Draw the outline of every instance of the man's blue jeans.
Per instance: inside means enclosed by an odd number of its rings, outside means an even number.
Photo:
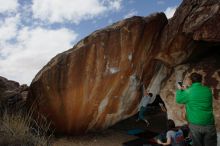
[[[217,136],[216,129],[215,125],[200,126],[200,125],[189,124],[189,126],[192,137],[193,146],[217,146]]]
[[[138,119],[141,120],[145,120],[145,117],[144,116],[147,108],[142,106],[141,107],[139,113]]]

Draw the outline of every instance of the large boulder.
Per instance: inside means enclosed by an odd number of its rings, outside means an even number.
[[[219,0],[184,0],[172,18],[167,21],[165,14],[159,13],[145,18],[139,17],[134,17],[121,21],[106,28],[95,32],[81,41],[71,49],[56,56],[37,74],[31,84],[29,95],[29,101],[38,112],[44,115],[51,120],[57,131],[72,134],[79,134],[89,131],[107,128],[115,123],[136,113],[138,104],[141,96],[141,89],[142,83],[151,92],[155,94],[161,94],[168,108],[168,116],[174,119],[179,124],[186,122],[184,118],[183,106],[177,105],[174,100],[175,96],[176,82],[183,79],[193,71],[203,72],[205,79],[205,84],[212,87],[214,98],[214,109],[218,130],[220,127],[219,120],[219,106],[215,103],[219,103],[219,59],[218,61],[220,42],[220,4]]]
[[[140,98],[142,81],[146,81],[152,77],[158,62],[152,61],[159,49],[153,49],[157,41],[161,31],[167,22],[166,16],[162,13],[158,13],[147,17],[134,17],[121,21],[101,30],[95,32],[82,40],[71,49],[56,56],[38,73],[30,85],[29,102],[33,103],[37,111],[50,119],[58,132],[73,134],[78,134],[100,129],[104,129],[112,125],[121,120],[133,115],[137,112],[137,108]],[[143,76],[147,71],[147,75]]]

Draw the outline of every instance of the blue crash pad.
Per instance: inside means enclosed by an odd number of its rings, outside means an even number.
[[[134,129],[128,130],[127,134],[128,132],[128,135],[137,135],[144,132],[145,130],[137,128],[138,129]]]

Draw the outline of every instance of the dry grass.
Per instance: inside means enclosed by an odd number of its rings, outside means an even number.
[[[5,111],[2,116],[0,120],[0,145],[3,146],[45,146],[50,145],[49,142],[50,136],[46,136],[46,134],[49,128],[49,124],[47,124],[43,127],[38,125],[31,117],[32,114],[22,114],[21,112],[15,113],[9,113]]]

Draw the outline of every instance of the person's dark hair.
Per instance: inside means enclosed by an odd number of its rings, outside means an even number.
[[[158,94],[157,93],[156,98],[160,98],[161,100],[161,96]]]
[[[168,130],[175,128],[175,124],[173,120],[172,119],[168,119]]]
[[[149,93],[149,96],[152,97],[154,95],[151,93]]]
[[[192,83],[199,82],[201,83],[202,81],[202,75],[198,73],[195,72],[190,75],[190,80],[191,78]]]

